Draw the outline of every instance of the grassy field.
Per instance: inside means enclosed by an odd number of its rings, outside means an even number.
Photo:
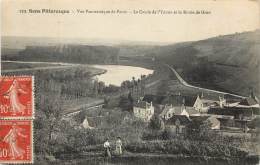
[[[62,105],[63,113],[65,114],[70,112],[74,112],[75,110],[79,110],[83,108],[84,110],[84,107],[89,107],[93,105],[100,104],[102,104],[104,101],[105,100],[100,98],[86,97],[81,97],[83,98],[69,100],[65,100],[61,101],[65,104]]]
[[[49,70],[54,71],[52,72],[61,71],[67,71],[68,73],[74,70],[78,69],[84,71],[82,72],[87,72],[92,76],[102,74],[106,72],[106,70],[98,68],[93,67],[88,65],[70,65],[66,66],[58,64],[46,63],[24,63],[6,62],[2,62],[1,65],[1,69],[4,74],[5,74],[5,71],[8,74],[21,74],[19,75],[25,74],[29,74],[29,75],[38,73],[42,71]]]
[[[220,94],[214,92],[208,91],[201,89],[197,89],[189,87],[187,87],[180,83],[174,74],[167,68],[165,69],[166,68],[158,70],[159,74],[163,74],[164,76],[161,80],[161,82],[157,88],[157,94],[162,95],[170,95],[172,94],[177,95],[179,94],[192,96],[196,96],[199,94],[203,93],[204,96],[207,96],[211,98],[217,98],[218,100],[218,97]]]

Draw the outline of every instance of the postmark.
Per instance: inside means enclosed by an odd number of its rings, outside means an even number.
[[[32,76],[1,76],[0,79],[0,118],[33,118],[34,108],[34,91],[33,86],[34,80]]]
[[[33,133],[32,129],[33,127],[32,123],[33,124],[32,120],[21,120],[16,119],[12,120],[0,120],[0,163],[32,163],[33,161]]]

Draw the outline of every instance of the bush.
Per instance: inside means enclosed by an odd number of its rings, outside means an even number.
[[[157,115],[153,115],[153,116],[150,121],[149,127],[152,129],[157,130],[163,130],[164,128],[164,123],[162,119]]]
[[[162,140],[164,139],[163,134],[164,136],[164,131],[160,130],[148,130],[144,132],[142,138],[144,140]]]
[[[178,154],[190,156],[200,156],[213,157],[232,158],[230,157],[244,158],[248,153],[237,148],[231,145],[222,144],[218,143],[212,143],[197,141],[186,140],[182,140],[178,139],[179,140],[161,141],[154,141],[138,142],[130,144],[127,144],[126,149],[131,152],[142,153],[157,153],[174,154]]]

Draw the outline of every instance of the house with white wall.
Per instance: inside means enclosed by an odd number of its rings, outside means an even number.
[[[152,102],[150,103],[143,101],[138,101],[133,107],[133,112],[135,117],[139,118],[146,122],[149,122],[152,117],[154,114],[154,107]]]

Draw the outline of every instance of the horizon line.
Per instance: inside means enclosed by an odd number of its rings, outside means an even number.
[[[63,37],[45,36],[25,36],[7,35],[1,35],[1,38],[7,37],[28,38],[41,38],[58,39],[56,40],[65,39],[69,39],[76,40],[74,39],[86,40],[85,43],[88,40],[100,40],[95,42],[102,42],[102,40],[107,43],[109,43],[108,39],[109,40],[110,40],[112,45],[117,45],[130,43],[134,44],[135,42],[138,43],[146,44],[150,45],[155,44],[168,45],[172,44],[189,42],[200,41],[218,37],[222,36],[235,35],[233,34],[248,33],[258,31],[260,30],[260,28],[256,28],[258,29],[252,30],[239,32],[235,32],[227,34],[220,34],[213,36],[212,36],[205,38],[194,40],[173,41],[153,41],[137,40],[133,40],[110,38],[93,38],[75,37]],[[114,43],[112,42],[118,42],[118,43]],[[123,42],[123,43],[119,43],[121,42]],[[127,43],[124,43],[125,41]]]

